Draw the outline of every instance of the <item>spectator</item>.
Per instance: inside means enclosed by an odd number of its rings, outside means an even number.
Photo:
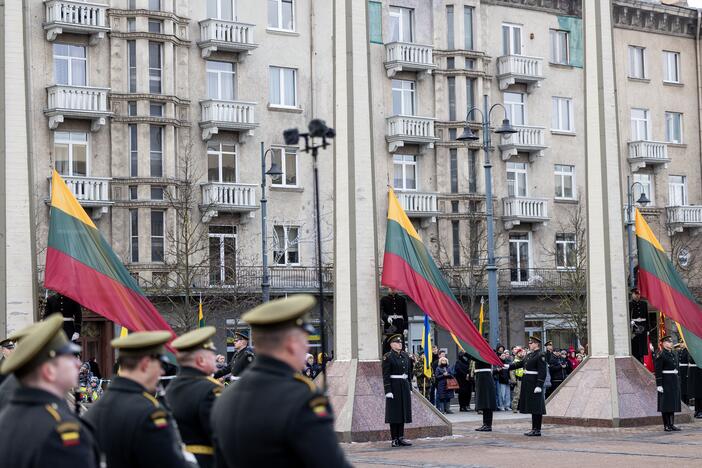
[[[450,409],[450,401],[454,396],[454,391],[447,388],[447,383],[448,377],[453,377],[448,364],[448,360],[445,356],[439,357],[439,362],[435,372],[437,391],[436,397],[437,401],[437,407],[442,413],[449,414],[453,413]]]
[[[576,368],[580,361],[577,359],[574,347],[572,345],[568,350],[568,356],[567,358],[570,364],[571,368],[571,372]]]
[[[307,357],[307,363],[305,368],[303,372],[310,379],[314,380],[316,376],[320,373],[320,366],[315,363],[314,355],[309,354]]]
[[[438,403],[436,399],[436,385],[435,372],[437,367],[439,363],[439,359],[443,356],[445,356],[445,351],[440,351],[435,344],[432,348],[432,359],[431,366],[432,372],[430,394],[430,402],[438,407]]]
[[[457,360],[454,366],[454,375],[456,378],[459,385],[458,395],[459,407],[459,411],[464,412],[470,411],[470,404],[473,388],[473,379],[470,373],[470,356],[464,352],[460,352]]]
[[[418,353],[415,357],[413,371],[413,375],[415,376],[416,380],[417,387],[420,393],[428,400],[431,386],[430,378],[427,377],[424,372],[424,366],[425,358],[421,345],[418,349]]]
[[[216,357],[216,366],[217,370],[220,370],[226,366],[226,363],[225,356],[221,354],[218,354]]]
[[[93,375],[90,371],[90,366],[88,362],[84,362],[81,366],[79,372],[79,387],[88,387],[90,379]]]
[[[90,370],[94,377],[95,377],[100,380],[102,377],[100,370],[99,365],[97,362],[95,357],[91,357],[88,362],[90,369]]]
[[[520,395],[522,378],[524,374],[524,368],[518,368],[510,371],[510,380],[515,383],[513,392],[512,403],[512,412],[518,412],[518,403]],[[520,347],[515,347],[514,352],[514,363],[517,363],[525,359],[526,351]]]
[[[546,398],[548,398],[566,378],[568,374],[568,369],[569,365],[568,360],[564,357],[560,351],[552,352],[550,360],[547,363],[549,367],[549,372],[551,376],[551,387],[546,390]]]
[[[509,370],[504,368],[497,371],[497,409],[500,411],[506,411],[511,410],[510,403],[510,399]],[[503,351],[500,357],[501,361],[505,364],[510,364],[511,360],[508,352]]]

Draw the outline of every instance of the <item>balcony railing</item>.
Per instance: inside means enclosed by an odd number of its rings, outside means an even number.
[[[531,92],[534,87],[540,87],[540,82],[544,79],[543,66],[543,58],[518,55],[502,56],[497,58],[497,75],[500,90],[504,90],[516,83],[523,83],[527,85],[527,92]]]
[[[203,130],[202,137],[205,141],[209,139],[220,130],[223,130],[252,133],[253,129],[258,125],[255,121],[255,117],[254,113],[256,104],[255,102],[234,101],[209,99],[201,102],[201,117],[200,126]]]
[[[387,117],[387,130],[386,139],[389,144],[389,151],[394,152],[407,144],[414,144],[425,145],[432,148],[436,139],[434,131],[434,118],[399,115]]]
[[[203,58],[209,57],[213,52],[220,51],[239,53],[244,52],[249,52],[259,46],[254,43],[254,25],[250,24],[209,18],[200,22],[200,35],[201,39],[197,45],[202,49],[201,54]]]
[[[499,146],[503,160],[507,160],[521,152],[529,153],[530,162],[537,158],[543,156],[543,152],[546,147],[545,142],[545,131],[544,127],[514,125],[518,133],[503,135]]]
[[[688,228],[698,228],[702,227],[702,206],[666,206],[667,222],[669,229],[673,232],[682,232],[683,229]]]
[[[503,199],[503,220],[505,224],[505,229],[509,229],[522,223],[544,223],[549,220],[548,207],[548,200],[540,198],[507,197]]]
[[[208,210],[213,209],[220,211],[237,212],[248,212],[258,209],[257,189],[258,185],[252,184],[228,183],[208,183],[202,185],[202,190],[203,208]]]
[[[667,144],[663,142],[647,141],[643,139],[638,141],[632,141],[628,143],[629,155],[629,161],[632,172],[647,166],[659,166],[666,167],[671,160],[668,156],[668,151]]]
[[[507,294],[551,295],[581,293],[586,294],[586,269],[528,268],[499,268],[498,273],[498,290],[500,295]],[[487,294],[487,272],[484,267],[479,266],[473,267],[454,267],[440,267],[440,269],[451,288],[459,294],[467,294],[474,293],[478,295]]]
[[[55,85],[47,88],[47,108],[44,113],[49,117],[49,128],[54,129],[63,122],[65,117],[92,120],[91,130],[95,131],[106,123],[106,118],[112,113],[108,110],[107,97],[110,88],[83,86]]]
[[[399,200],[402,207],[409,217],[422,218],[429,218],[437,216],[439,213],[437,201],[437,193],[433,193],[406,191],[398,191],[397,194]]]
[[[388,77],[393,78],[399,71],[412,71],[423,72],[420,77],[430,73],[436,66],[433,62],[433,47],[428,45],[423,45],[404,42],[393,42],[385,45],[386,56],[385,65]]]
[[[106,19],[107,5],[70,0],[45,0],[46,20],[44,27],[48,41],[54,41],[58,35],[67,32],[81,34],[89,34],[91,46],[96,44],[98,40],[105,37],[105,33],[110,30]]]
[[[106,206],[111,204],[109,189],[111,178],[105,177],[64,176],[62,176],[65,183],[81,205],[88,206]],[[49,187],[49,195],[51,192],[51,187]]]

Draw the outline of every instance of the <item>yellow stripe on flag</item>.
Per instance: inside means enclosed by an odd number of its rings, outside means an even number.
[[[479,332],[482,337],[483,332],[484,312],[484,301],[482,297],[481,298],[480,308],[479,315]]]
[[[70,190],[56,170],[53,170],[52,174],[51,193],[51,206],[56,208],[73,217],[78,219],[85,224],[93,228],[97,229],[95,225],[83,208],[78,202]]]
[[[127,336],[129,332],[127,328],[123,326],[122,326],[120,330],[120,333],[119,338]]]
[[[465,352],[465,350],[462,346],[453,332],[450,332],[452,338],[456,344],[462,352]]]
[[[645,240],[661,252],[665,252],[663,248],[651,230],[648,224],[645,220],[637,208],[635,211],[635,224],[636,236],[644,240]]]
[[[408,234],[421,242],[421,239],[401,206],[399,201],[395,194],[393,189],[389,187],[388,198],[389,202],[388,211],[388,220],[392,220],[398,223]]]

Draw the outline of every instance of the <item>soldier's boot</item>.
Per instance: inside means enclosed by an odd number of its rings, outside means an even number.
[[[492,430],[491,426],[484,425],[479,428],[476,428],[475,431],[484,432],[491,432]]]
[[[400,437],[397,441],[399,446],[411,446],[414,445],[402,437]]]
[[[670,429],[671,427],[672,431],[681,431],[681,429],[674,424],[674,413],[671,413],[669,417],[670,425]]]
[[[663,421],[664,429],[665,432],[671,432],[672,430],[670,427],[669,417],[668,413],[662,413],[662,417]]]
[[[391,445],[391,447],[398,447],[400,446],[399,439],[393,439]]]

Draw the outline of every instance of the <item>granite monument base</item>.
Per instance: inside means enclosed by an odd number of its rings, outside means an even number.
[[[546,404],[547,414],[544,418],[544,423],[580,426],[605,427],[633,427],[649,425],[662,425],[661,415],[657,411],[657,396],[655,376],[633,357],[624,357],[618,358],[611,357],[591,357],[582,362],[570,376],[551,395]],[[688,407],[683,404],[681,413],[675,414],[675,422],[692,422],[692,413]]]
[[[385,395],[380,361],[359,361],[354,359],[349,361],[331,361],[327,368],[327,392],[335,414],[335,430],[340,442],[361,442],[390,440],[389,425],[385,423]],[[417,392],[412,392],[412,423],[405,426],[405,437],[409,439],[447,436],[452,434],[452,425],[439,411]]]

